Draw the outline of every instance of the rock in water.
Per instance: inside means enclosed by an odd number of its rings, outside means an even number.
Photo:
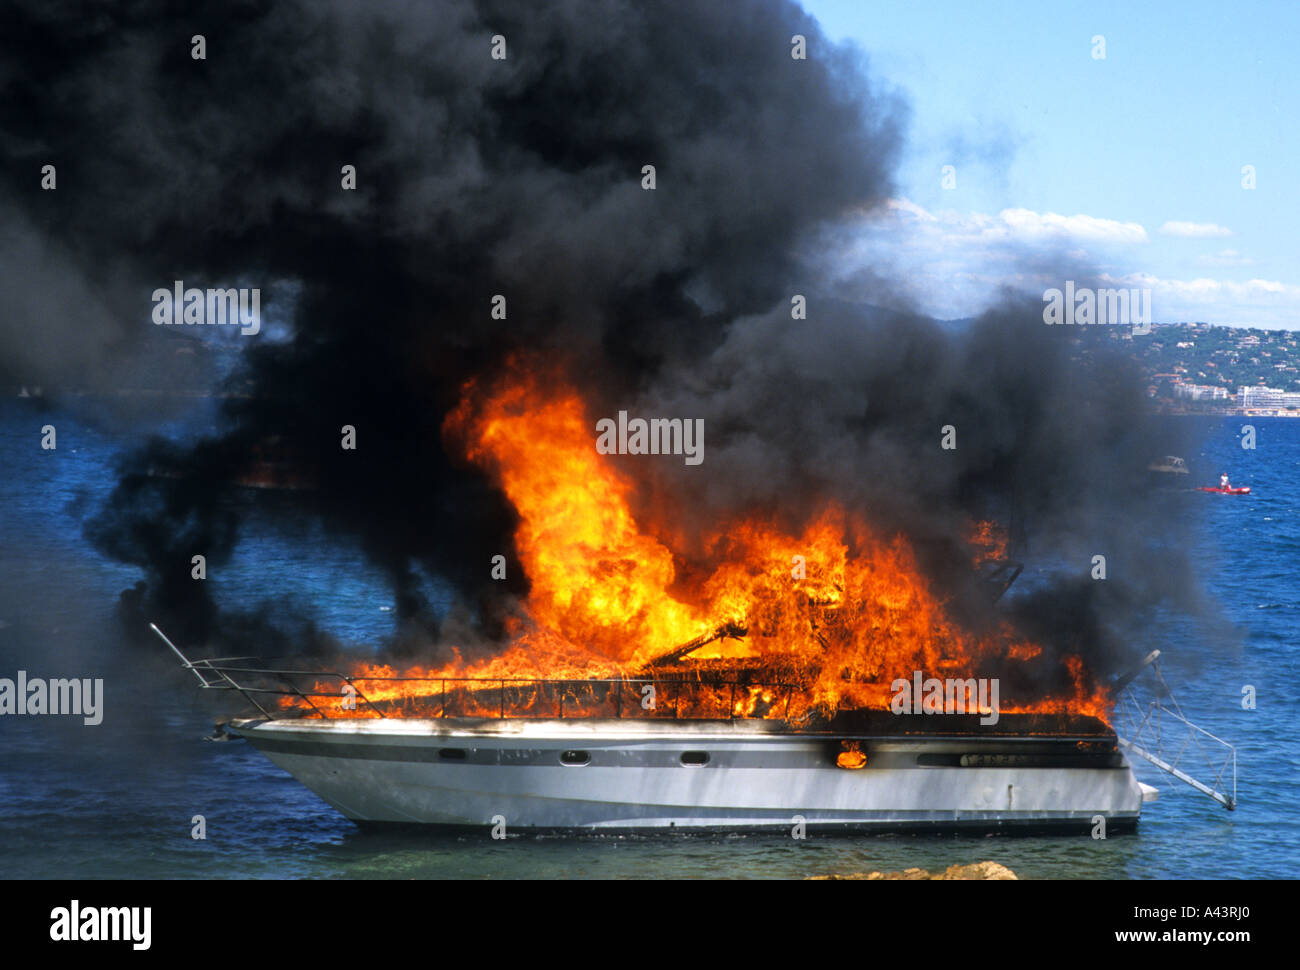
[[[960,880],[1017,880],[1017,876],[1008,868],[991,860],[968,865],[952,865],[942,873],[932,876],[933,879]]]
[[[900,872],[884,873],[880,872],[822,875],[809,877],[813,879],[838,880],[1017,880],[1018,878],[1009,868],[991,861],[985,861],[973,864],[950,866],[941,873],[933,874],[924,869],[913,867]]]

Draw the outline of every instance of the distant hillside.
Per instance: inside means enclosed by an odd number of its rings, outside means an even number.
[[[1178,383],[1225,388],[1232,397],[1241,386],[1266,386],[1286,391],[1300,392],[1300,331],[1250,329],[1198,323],[1153,324],[1150,335],[1131,336],[1129,327],[1104,327],[1078,328],[1077,336],[1123,341],[1157,390],[1153,396],[1163,398],[1172,396],[1172,387]],[[959,332],[970,326],[974,318],[934,321],[945,331]]]
[[[1154,325],[1150,335],[1133,337],[1131,345],[1134,356],[1157,384],[1176,382],[1223,387],[1234,395],[1239,387],[1264,385],[1288,391],[1300,391],[1300,341],[1295,331],[1238,328],[1197,323]]]

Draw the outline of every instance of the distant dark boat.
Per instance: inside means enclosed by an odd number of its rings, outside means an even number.
[[[1147,468],[1148,472],[1172,475],[1187,475],[1189,471],[1184,460],[1175,456],[1167,456],[1152,461]]]

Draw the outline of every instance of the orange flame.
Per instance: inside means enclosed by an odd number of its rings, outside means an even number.
[[[678,560],[652,523],[633,517],[631,484],[595,448],[594,426],[576,389],[517,363],[514,379],[486,389],[472,381],[444,428],[446,439],[495,477],[519,515],[516,546],[531,587],[507,648],[488,659],[467,662],[460,655],[442,668],[410,668],[399,676],[418,678],[502,678],[500,705],[546,713],[568,701],[570,711],[617,709],[622,717],[645,711],[638,683],[553,685],[549,687],[504,684],[506,678],[645,678],[652,661],[697,638],[707,641],[666,668],[675,677],[739,665],[763,674],[755,682],[723,689],[705,705],[718,716],[798,717],[846,707],[888,709],[892,682],[921,670],[929,677],[975,677],[1006,664],[1041,662],[1042,647],[1018,640],[1007,626],[977,636],[957,626],[923,574],[906,539],[878,533],[865,518],[830,503],[798,534],[787,534],[766,517],[752,515],[721,523],[704,543],[708,561],[692,564],[692,574],[707,577],[688,589],[678,582]],[[493,713],[494,703],[459,685],[383,680],[400,675],[390,667],[361,664],[353,680],[367,701],[400,701],[393,713],[427,716],[448,712],[446,696],[431,701],[433,693],[459,687],[456,713]],[[1009,713],[1073,713],[1107,717],[1108,701],[1076,657],[1066,661],[1073,688],[1059,696],[1002,699],[999,710]],[[1006,539],[991,523],[974,523],[968,538],[975,564],[1004,554]],[[331,716],[375,716],[364,703],[354,711],[331,712]],[[336,686],[319,685],[321,692],[336,693]]]

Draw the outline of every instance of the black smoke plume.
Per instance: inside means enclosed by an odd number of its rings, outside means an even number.
[[[907,109],[868,80],[862,54],[832,45],[792,2],[441,3],[282,2],[136,3],[73,17],[57,3],[26,3],[3,31],[4,272],[3,377],[63,389],[119,386],[144,366],[168,368],[172,330],[149,322],[151,292],[171,285],[289,287],[290,338],[219,336],[244,350],[226,383],[220,432],[194,444],[158,440],[123,457],[116,491],[86,531],[100,551],[144,568],[148,581],[127,600],[193,643],[265,626],[237,604],[215,604],[189,574],[196,550],[214,567],[232,554],[246,513],[227,486],[276,460],[317,487],[295,494],[334,536],[354,538],[390,578],[401,616],[414,629],[435,632],[438,620],[420,592],[420,568],[452,582],[479,631],[491,638],[528,579],[489,580],[490,556],[511,551],[514,513],[488,480],[447,454],[439,429],[466,379],[499,370],[517,349],[560,355],[588,378],[594,406],[706,419],[707,459],[694,478],[670,463],[638,468],[648,501],[677,496],[686,554],[692,530],[733,510],[764,505],[796,520],[827,498],[868,509],[873,519],[914,537],[930,570],[960,592],[960,538],[970,513],[1019,516],[1046,550],[1105,553],[1132,564],[1144,605],[1162,597],[1134,534],[1133,474],[1160,448],[1142,417],[1135,375],[1099,346],[1091,357],[1016,297],[956,335],[911,312],[838,304],[821,286],[821,266],[796,256],[846,213],[868,211],[889,197]],[[791,294],[809,296],[809,320],[790,319]],[[57,165],[58,190],[40,190],[39,169]],[[939,450],[941,426],[957,427],[958,449]],[[340,449],[342,426],[356,427],[358,450]],[[342,166],[356,166],[356,191],[342,190]],[[793,35],[807,38],[807,59],[791,58]],[[507,297],[507,319],[490,316],[495,294]],[[900,305],[884,280],[875,305]],[[642,189],[643,166],[655,165],[656,189]],[[194,34],[204,35],[206,60],[191,57]],[[506,59],[491,57],[495,37],[504,38]],[[1089,618],[1104,612],[1087,586]]]

